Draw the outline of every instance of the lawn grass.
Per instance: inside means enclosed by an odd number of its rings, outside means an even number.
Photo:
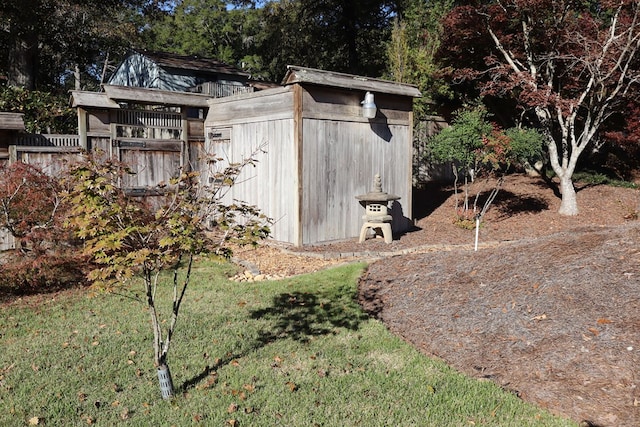
[[[3,309],[0,319],[0,426],[29,425],[29,421],[52,426],[121,425],[144,426],[194,425],[221,426],[567,426],[576,425],[525,403],[491,383],[467,378],[440,362],[424,356],[385,329],[381,323],[366,316],[354,300],[358,278],[365,265],[354,264],[281,281],[240,284],[225,279],[233,267],[202,261],[196,270],[181,317],[169,361],[178,397],[170,401],[161,400],[156,373],[152,365],[149,320],[144,305],[124,296],[106,295],[89,296],[80,292],[44,299],[37,306],[17,302]]]

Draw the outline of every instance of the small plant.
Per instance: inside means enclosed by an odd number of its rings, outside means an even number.
[[[451,126],[444,129],[429,141],[429,160],[440,162],[451,162],[454,176],[454,185],[456,224],[466,228],[473,228],[477,219],[481,220],[497,195],[504,180],[504,175],[515,162],[534,159],[540,155],[544,138],[536,130],[515,128],[504,130],[488,121],[488,113],[482,106],[459,110]],[[493,183],[482,205],[478,205],[483,191],[477,191],[472,201],[469,187],[480,178],[484,179],[485,184]],[[463,200],[459,199],[459,180],[463,179]]]
[[[0,167],[0,227],[8,232],[15,240],[16,250],[4,254],[6,260],[0,268],[0,286],[12,292],[22,292],[45,288],[59,287],[83,281],[84,262],[78,250],[76,238],[62,225],[68,208],[62,201],[62,188],[58,179],[47,175],[37,167],[20,162]]]
[[[574,177],[575,181],[587,184],[594,185],[607,185],[616,187],[629,188],[638,188],[638,184],[628,181],[613,178],[601,172],[597,172],[589,170],[582,170],[574,173]]]
[[[144,286],[144,297],[140,299],[134,291],[131,297],[146,304],[150,317],[153,335],[153,360],[158,372],[162,396],[166,399],[173,397],[173,383],[169,369],[168,357],[179,315],[190,280],[194,258],[201,254],[211,253],[225,257],[230,257],[229,244],[254,244],[269,234],[268,221],[256,208],[242,203],[227,205],[221,203],[225,193],[234,183],[244,164],[249,164],[251,160],[229,166],[214,174],[213,186],[201,185],[198,173],[184,171],[157,190],[164,193],[159,202],[152,204],[130,195],[119,185],[124,175],[131,173],[127,165],[108,159],[91,156],[86,162],[73,167],[70,175],[71,183],[68,198],[72,206],[68,224],[84,242],[84,252],[97,266],[87,275],[95,286],[106,292],[126,292],[135,276],[141,276]],[[172,302],[166,319],[162,316],[157,297],[158,288],[166,278],[163,272],[171,272]]]

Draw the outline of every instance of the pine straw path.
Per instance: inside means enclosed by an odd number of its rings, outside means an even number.
[[[623,426],[640,426],[640,398],[638,365],[640,357],[640,223],[606,229],[587,229],[561,233],[537,239],[529,239],[477,251],[450,251],[392,257],[373,263],[360,283],[360,301],[366,310],[383,321],[390,330],[427,354],[436,356],[469,375],[493,381],[524,399],[578,421],[588,420],[590,425]]]

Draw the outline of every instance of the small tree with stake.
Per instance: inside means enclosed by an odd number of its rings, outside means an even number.
[[[85,242],[84,251],[98,266],[89,273],[89,279],[102,290],[114,292],[129,284],[135,276],[141,276],[144,284],[144,300],[149,311],[153,335],[154,363],[157,369],[163,398],[167,399],[173,397],[173,388],[168,361],[168,355],[189,281],[194,258],[199,254],[211,253],[225,257],[231,256],[230,244],[255,244],[269,233],[269,221],[254,207],[241,203],[223,205],[222,199],[243,167],[254,162],[252,158],[227,166],[216,172],[213,186],[201,185],[198,174],[193,172],[183,172],[158,190],[160,203],[149,203],[129,195],[119,185],[124,174],[131,173],[127,166],[112,160],[88,157],[87,161],[73,167],[70,174],[71,184],[68,196],[73,208],[68,223]],[[160,274],[165,271],[172,271],[172,304],[169,318],[164,323],[157,305],[156,292],[162,281]],[[219,164],[215,159],[210,164]]]
[[[443,162],[451,162],[454,176],[455,207],[457,223],[464,226],[480,221],[497,195],[504,180],[504,175],[514,162],[531,160],[540,156],[544,137],[535,130],[514,128],[504,130],[489,122],[487,111],[481,107],[461,109],[456,115],[451,126],[444,129],[429,141],[429,154],[432,160]],[[492,176],[497,178],[482,207],[477,206],[481,192],[477,192],[472,203],[470,196],[470,181],[483,176],[489,180]],[[462,204],[458,198],[460,174],[462,174],[464,194]]]

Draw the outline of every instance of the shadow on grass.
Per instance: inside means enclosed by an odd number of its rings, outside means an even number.
[[[183,382],[181,386],[177,388],[176,392],[180,393],[184,393],[193,388],[203,381],[220,368],[230,363],[234,360],[242,356],[238,354],[230,354],[224,359],[217,359],[215,364],[206,366],[204,370],[199,374]]]
[[[37,287],[28,285],[14,286],[0,284],[0,305],[5,304],[9,304],[19,299],[28,297],[33,298],[32,304],[39,304],[38,299],[44,300],[49,299],[54,295],[64,292],[85,291],[91,284],[81,281],[72,281],[65,283],[44,284]]]
[[[255,319],[274,320],[273,328],[263,331],[259,340],[264,345],[279,339],[291,339],[302,342],[307,342],[311,337],[332,334],[336,328],[345,328],[351,330],[357,330],[360,324],[366,317],[355,304],[355,302],[340,300],[334,300],[306,292],[294,292],[280,294],[275,296],[270,307],[252,312],[251,317]]]
[[[179,389],[182,393],[194,387],[219,368],[249,353],[281,339],[289,339],[305,343],[313,337],[335,334],[338,329],[358,330],[361,323],[369,318],[363,311],[347,290],[339,288],[332,293],[286,292],[274,296],[271,303],[268,307],[251,311],[250,318],[268,321],[268,326],[263,329],[255,340],[246,341],[242,343],[242,350],[229,354],[223,359],[218,359],[214,365],[208,366],[199,374],[185,381]]]

